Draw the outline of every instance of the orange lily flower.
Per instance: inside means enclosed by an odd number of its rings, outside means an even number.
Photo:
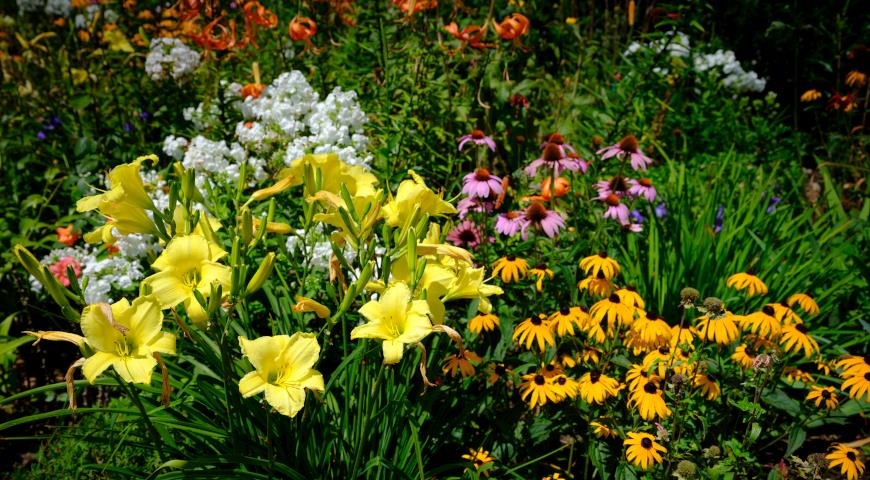
[[[252,44],[255,48],[259,48],[256,42],[256,35],[257,25],[269,28],[273,28],[277,26],[278,22],[278,17],[271,11],[267,9],[259,2],[255,0],[247,2],[244,7],[245,29],[246,32],[243,44]]]
[[[460,31],[455,21],[445,26],[443,29],[459,40],[470,45],[471,47],[481,49],[492,47],[495,45],[482,43],[481,41],[486,31],[485,27],[471,25],[467,26]]]
[[[297,16],[291,20],[288,31],[291,38],[295,41],[304,41],[310,45],[310,40],[317,32],[317,25],[313,20],[307,17],[301,17]]]
[[[231,49],[236,45],[236,29],[235,20],[229,20],[229,27],[218,23],[224,18],[222,16],[215,19],[203,28],[200,33],[191,35],[192,38],[197,45],[207,50],[214,50],[219,51]],[[220,29],[220,34],[216,35],[212,33],[216,26]]]
[[[522,197],[520,201],[541,201],[548,202],[550,199],[552,194],[551,187],[551,178],[547,177],[544,181],[541,188],[541,195],[534,196]],[[562,197],[570,191],[570,183],[565,177],[557,177],[555,183],[555,194],[556,198]]]
[[[77,242],[80,237],[79,234],[73,232],[74,226],[71,224],[66,227],[59,227],[56,229],[57,237],[57,241],[69,247],[71,247]]]
[[[503,19],[501,23],[497,23],[494,19],[492,22],[496,33],[504,40],[512,40],[515,44],[519,45],[519,38],[527,33],[528,33],[530,23],[527,17],[519,13],[513,13]]]
[[[418,12],[431,9],[436,8],[438,4],[437,0],[391,0],[393,4],[399,8],[404,13],[410,16]]]

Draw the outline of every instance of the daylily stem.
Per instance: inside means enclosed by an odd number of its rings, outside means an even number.
[[[148,429],[150,435],[161,461],[165,461],[162,442],[158,433],[152,423],[149,416],[137,394],[133,391],[129,385],[125,382],[115,373],[111,371],[111,374],[118,384],[123,388],[125,392],[141,413],[142,418]]]
[[[368,430],[375,403],[375,395],[377,395],[378,389],[384,374],[385,364],[381,363],[376,379],[371,390],[370,403],[369,403],[366,415],[363,420],[362,437],[359,441],[359,447],[356,452],[352,470],[352,474],[349,478],[353,479],[357,478],[357,473],[361,459],[364,441],[368,436]]]

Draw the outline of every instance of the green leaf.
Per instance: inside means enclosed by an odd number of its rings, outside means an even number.
[[[84,109],[93,103],[93,97],[90,95],[79,95],[74,97],[70,101],[70,105],[76,110],[82,110]]]
[[[806,439],[807,433],[803,428],[796,427],[791,430],[789,435],[788,444],[786,449],[785,456],[788,456],[792,454],[799,448],[800,448]]]
[[[772,392],[762,397],[762,400],[769,405],[785,412],[792,416],[797,416],[800,412],[801,407],[799,402],[789,397],[785,392],[780,389],[776,389]]]
[[[761,425],[756,422],[752,422],[751,428],[748,440],[750,444],[755,442],[760,435],[762,430]]]

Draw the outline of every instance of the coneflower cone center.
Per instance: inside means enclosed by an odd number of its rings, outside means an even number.
[[[638,141],[634,135],[626,135],[619,143],[619,149],[625,152],[632,153],[637,151],[639,147]]]
[[[565,140],[563,136],[561,134],[557,133],[552,133],[548,138],[548,142],[553,144],[560,145],[564,144]]]
[[[542,157],[545,161],[552,162],[558,162],[564,158],[563,154],[563,150],[557,145],[551,143],[546,146],[543,153]]]
[[[460,232],[459,235],[460,240],[467,243],[473,242],[478,238],[474,231],[470,230],[471,229],[467,229]]]
[[[620,200],[618,196],[614,194],[610,194],[605,198],[605,202],[608,206],[613,207],[620,205]]]
[[[484,138],[485,136],[484,132],[480,130],[476,129],[471,132],[471,137],[476,140],[480,140]]]
[[[485,168],[477,168],[475,171],[475,177],[474,175],[475,180],[483,182],[489,180],[490,176],[490,172]]]
[[[527,219],[535,223],[539,223],[544,220],[547,216],[547,209],[540,203],[534,202],[527,208],[526,215]]]

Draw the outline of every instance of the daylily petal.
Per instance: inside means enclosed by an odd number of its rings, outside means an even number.
[[[149,384],[154,369],[157,365],[157,360],[150,356],[137,358],[131,357],[119,358],[121,357],[115,357],[112,363],[115,370],[126,382],[137,383]]]
[[[305,393],[302,388],[288,387],[280,387],[270,384],[265,387],[266,401],[281,414],[286,415],[292,418],[304,407]]]
[[[243,397],[247,398],[262,392],[266,389],[267,384],[259,374],[257,371],[253,371],[246,374],[239,382],[239,390]]]
[[[87,358],[82,366],[82,370],[89,383],[93,384],[97,376],[107,369],[117,357],[111,354],[104,352],[96,352],[95,354]]]

